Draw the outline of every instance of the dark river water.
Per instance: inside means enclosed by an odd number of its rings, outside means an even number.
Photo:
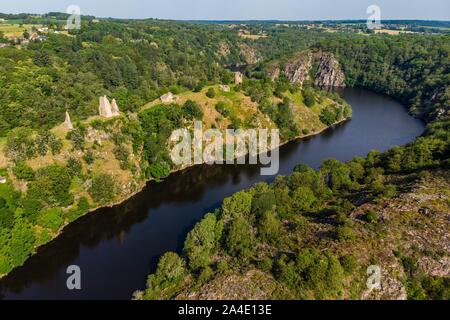
[[[223,199],[260,181],[272,181],[274,177],[260,176],[260,167],[240,165],[231,166],[221,165],[210,166],[202,165],[174,174],[161,183],[149,183],[143,191],[119,206],[97,210],[66,227],[61,236],[42,248],[22,266],[0,281],[0,297],[6,299],[130,299],[135,290],[144,288],[147,275],[154,270],[159,257],[167,251],[180,251],[187,233],[204,215],[218,207]],[[353,119],[330,129],[318,136],[290,143],[280,148],[280,174],[290,174],[297,163],[305,163],[317,168],[324,159],[332,157],[345,161],[357,156],[365,156],[371,149],[386,150],[394,146],[408,143],[424,131],[424,123],[411,117],[403,106],[391,98],[361,89],[346,89],[343,96],[353,106]],[[81,269],[81,290],[69,291],[66,286],[67,275],[66,270],[69,265],[78,265]]]

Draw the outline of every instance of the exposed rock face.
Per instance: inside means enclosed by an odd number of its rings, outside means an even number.
[[[224,92],[230,92],[230,87],[227,85],[220,85],[220,87],[219,85],[220,89]]]
[[[234,80],[235,84],[242,84],[243,82],[243,74],[240,72],[235,72],[234,75]]]
[[[161,102],[166,103],[171,103],[175,102],[180,98],[174,95],[170,92],[167,93],[160,97]]]
[[[66,127],[69,131],[73,130],[73,124],[72,124],[70,116],[68,112],[66,110],[65,117],[65,121],[64,123]]]
[[[228,57],[230,54],[230,49],[228,44],[224,42],[222,42],[219,44],[218,53],[219,55],[223,57]]]
[[[291,83],[303,85],[306,81],[311,79],[311,72],[313,65],[317,65],[317,72],[313,75],[314,77],[313,81],[315,86],[323,88],[328,87],[345,87],[345,76],[338,61],[333,54],[320,52],[314,53],[307,51],[296,55],[287,62],[283,70],[284,73]],[[279,77],[280,71],[276,66],[271,66],[266,74],[274,80]]]
[[[327,53],[320,53],[320,60],[315,78],[314,84],[318,87],[345,87],[345,76],[343,72],[339,63],[333,54]]]
[[[284,69],[284,73],[291,83],[297,83],[302,84],[309,78],[309,74],[312,67],[312,52],[308,52],[297,56],[289,62],[286,65]]]
[[[261,61],[261,57],[257,51],[253,48],[246,44],[242,44],[240,47],[240,56],[243,61],[247,64],[255,64]]]
[[[268,76],[274,81],[280,77],[281,71],[279,67],[277,66],[271,66],[267,72]]]
[[[414,113],[420,116],[425,116],[431,120],[437,119],[441,120],[450,117],[450,106],[447,101],[449,100],[450,96],[450,87],[441,87],[441,88],[433,92],[430,98],[425,100],[420,106],[413,109],[413,113]]]

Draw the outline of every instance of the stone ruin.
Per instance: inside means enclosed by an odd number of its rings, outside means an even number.
[[[235,72],[234,75],[234,80],[235,84],[242,84],[243,82],[243,74],[240,72]]]
[[[178,101],[179,97],[174,95],[173,93],[169,92],[160,97],[160,101],[164,103],[172,103]]]
[[[108,118],[114,117],[120,115],[120,111],[118,107],[117,103],[115,99],[113,99],[111,103],[109,102],[108,97],[104,96],[99,98],[99,114],[101,117]]]
[[[220,87],[219,85],[220,89],[224,92],[230,92],[230,87],[227,85],[220,85]]]
[[[65,117],[65,119],[64,124],[69,131],[73,130],[73,125],[71,121],[71,119],[69,114],[66,110]]]

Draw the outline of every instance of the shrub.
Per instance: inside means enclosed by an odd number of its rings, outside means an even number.
[[[63,213],[61,209],[59,208],[52,208],[42,212],[41,212],[37,220],[38,224],[43,227],[46,228],[50,229],[54,232],[56,232],[61,226],[64,222],[64,220],[62,217]]]
[[[271,242],[275,242],[279,239],[281,227],[281,223],[278,219],[273,211],[267,211],[262,214],[260,221],[259,219],[258,228],[258,235],[262,240]]]
[[[206,93],[206,95],[207,97],[212,99],[213,98],[216,96],[216,92],[215,92],[214,88],[211,87],[211,89],[210,87]]]
[[[29,184],[28,195],[49,205],[60,206],[65,206],[70,205],[73,201],[73,197],[70,192],[71,178],[66,167],[64,167],[57,165],[51,165],[42,169],[41,169],[36,172],[36,179]]]
[[[33,132],[29,129],[25,128],[16,128],[8,134],[5,147],[5,152],[7,157],[17,162],[21,162],[34,157],[36,150],[35,146],[35,142],[32,136]]]
[[[7,203],[7,202],[4,198],[0,197],[0,229],[4,228],[6,229],[10,229],[13,227],[14,223],[14,214],[13,210],[11,210]]]
[[[184,117],[189,120],[195,119],[200,120],[203,118],[204,114],[202,110],[198,104],[194,101],[190,100],[187,100],[184,105],[183,108],[184,113]]]
[[[345,241],[350,241],[354,239],[355,237],[355,236],[352,229],[348,226],[338,226],[336,229],[336,238],[337,240],[342,242]]]
[[[271,272],[271,271],[273,267],[273,262],[271,258],[267,257],[266,257],[257,262],[257,267],[261,270],[268,273]]]
[[[13,266],[21,266],[26,260],[33,251],[36,239],[32,225],[24,220],[18,220],[15,225],[11,232],[10,249],[10,255]]]
[[[79,175],[80,175],[82,168],[82,164],[77,158],[70,156],[67,163],[67,168],[68,172],[71,177],[75,177]]]
[[[35,173],[31,167],[29,166],[24,162],[20,162],[13,167],[13,172],[16,177],[20,180],[30,181],[34,180],[35,176]]]
[[[67,139],[71,141],[74,149],[77,150],[83,150],[84,148],[85,141],[83,132],[78,128],[75,128],[67,134]]]
[[[95,160],[94,153],[93,155],[92,151],[88,150],[84,155],[83,158],[85,162],[89,165],[93,164]]]
[[[372,223],[376,221],[377,221],[377,215],[373,210],[369,210],[364,216],[364,220],[370,223]]]
[[[122,170],[126,170],[127,169],[129,164],[128,161],[130,153],[126,147],[122,144],[120,144],[116,146],[113,151],[116,158],[119,162],[120,163],[120,167]]]
[[[355,256],[351,255],[346,255],[340,258],[340,262],[343,268],[346,275],[350,275],[354,273],[357,269],[358,267],[358,262]]]
[[[313,107],[316,102],[315,96],[313,90],[309,88],[308,88],[304,90],[303,94],[304,98],[304,102],[307,107]]]
[[[163,178],[167,177],[170,173],[170,167],[166,162],[162,162],[160,163],[152,163],[148,168],[149,173],[151,177],[158,181]]]

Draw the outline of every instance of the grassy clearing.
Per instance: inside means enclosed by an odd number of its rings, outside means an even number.
[[[29,30],[34,27],[39,27],[39,25],[31,24],[22,24],[24,25],[16,24],[4,23],[0,23],[0,32],[4,33],[5,37],[18,37],[22,36],[25,30]]]

